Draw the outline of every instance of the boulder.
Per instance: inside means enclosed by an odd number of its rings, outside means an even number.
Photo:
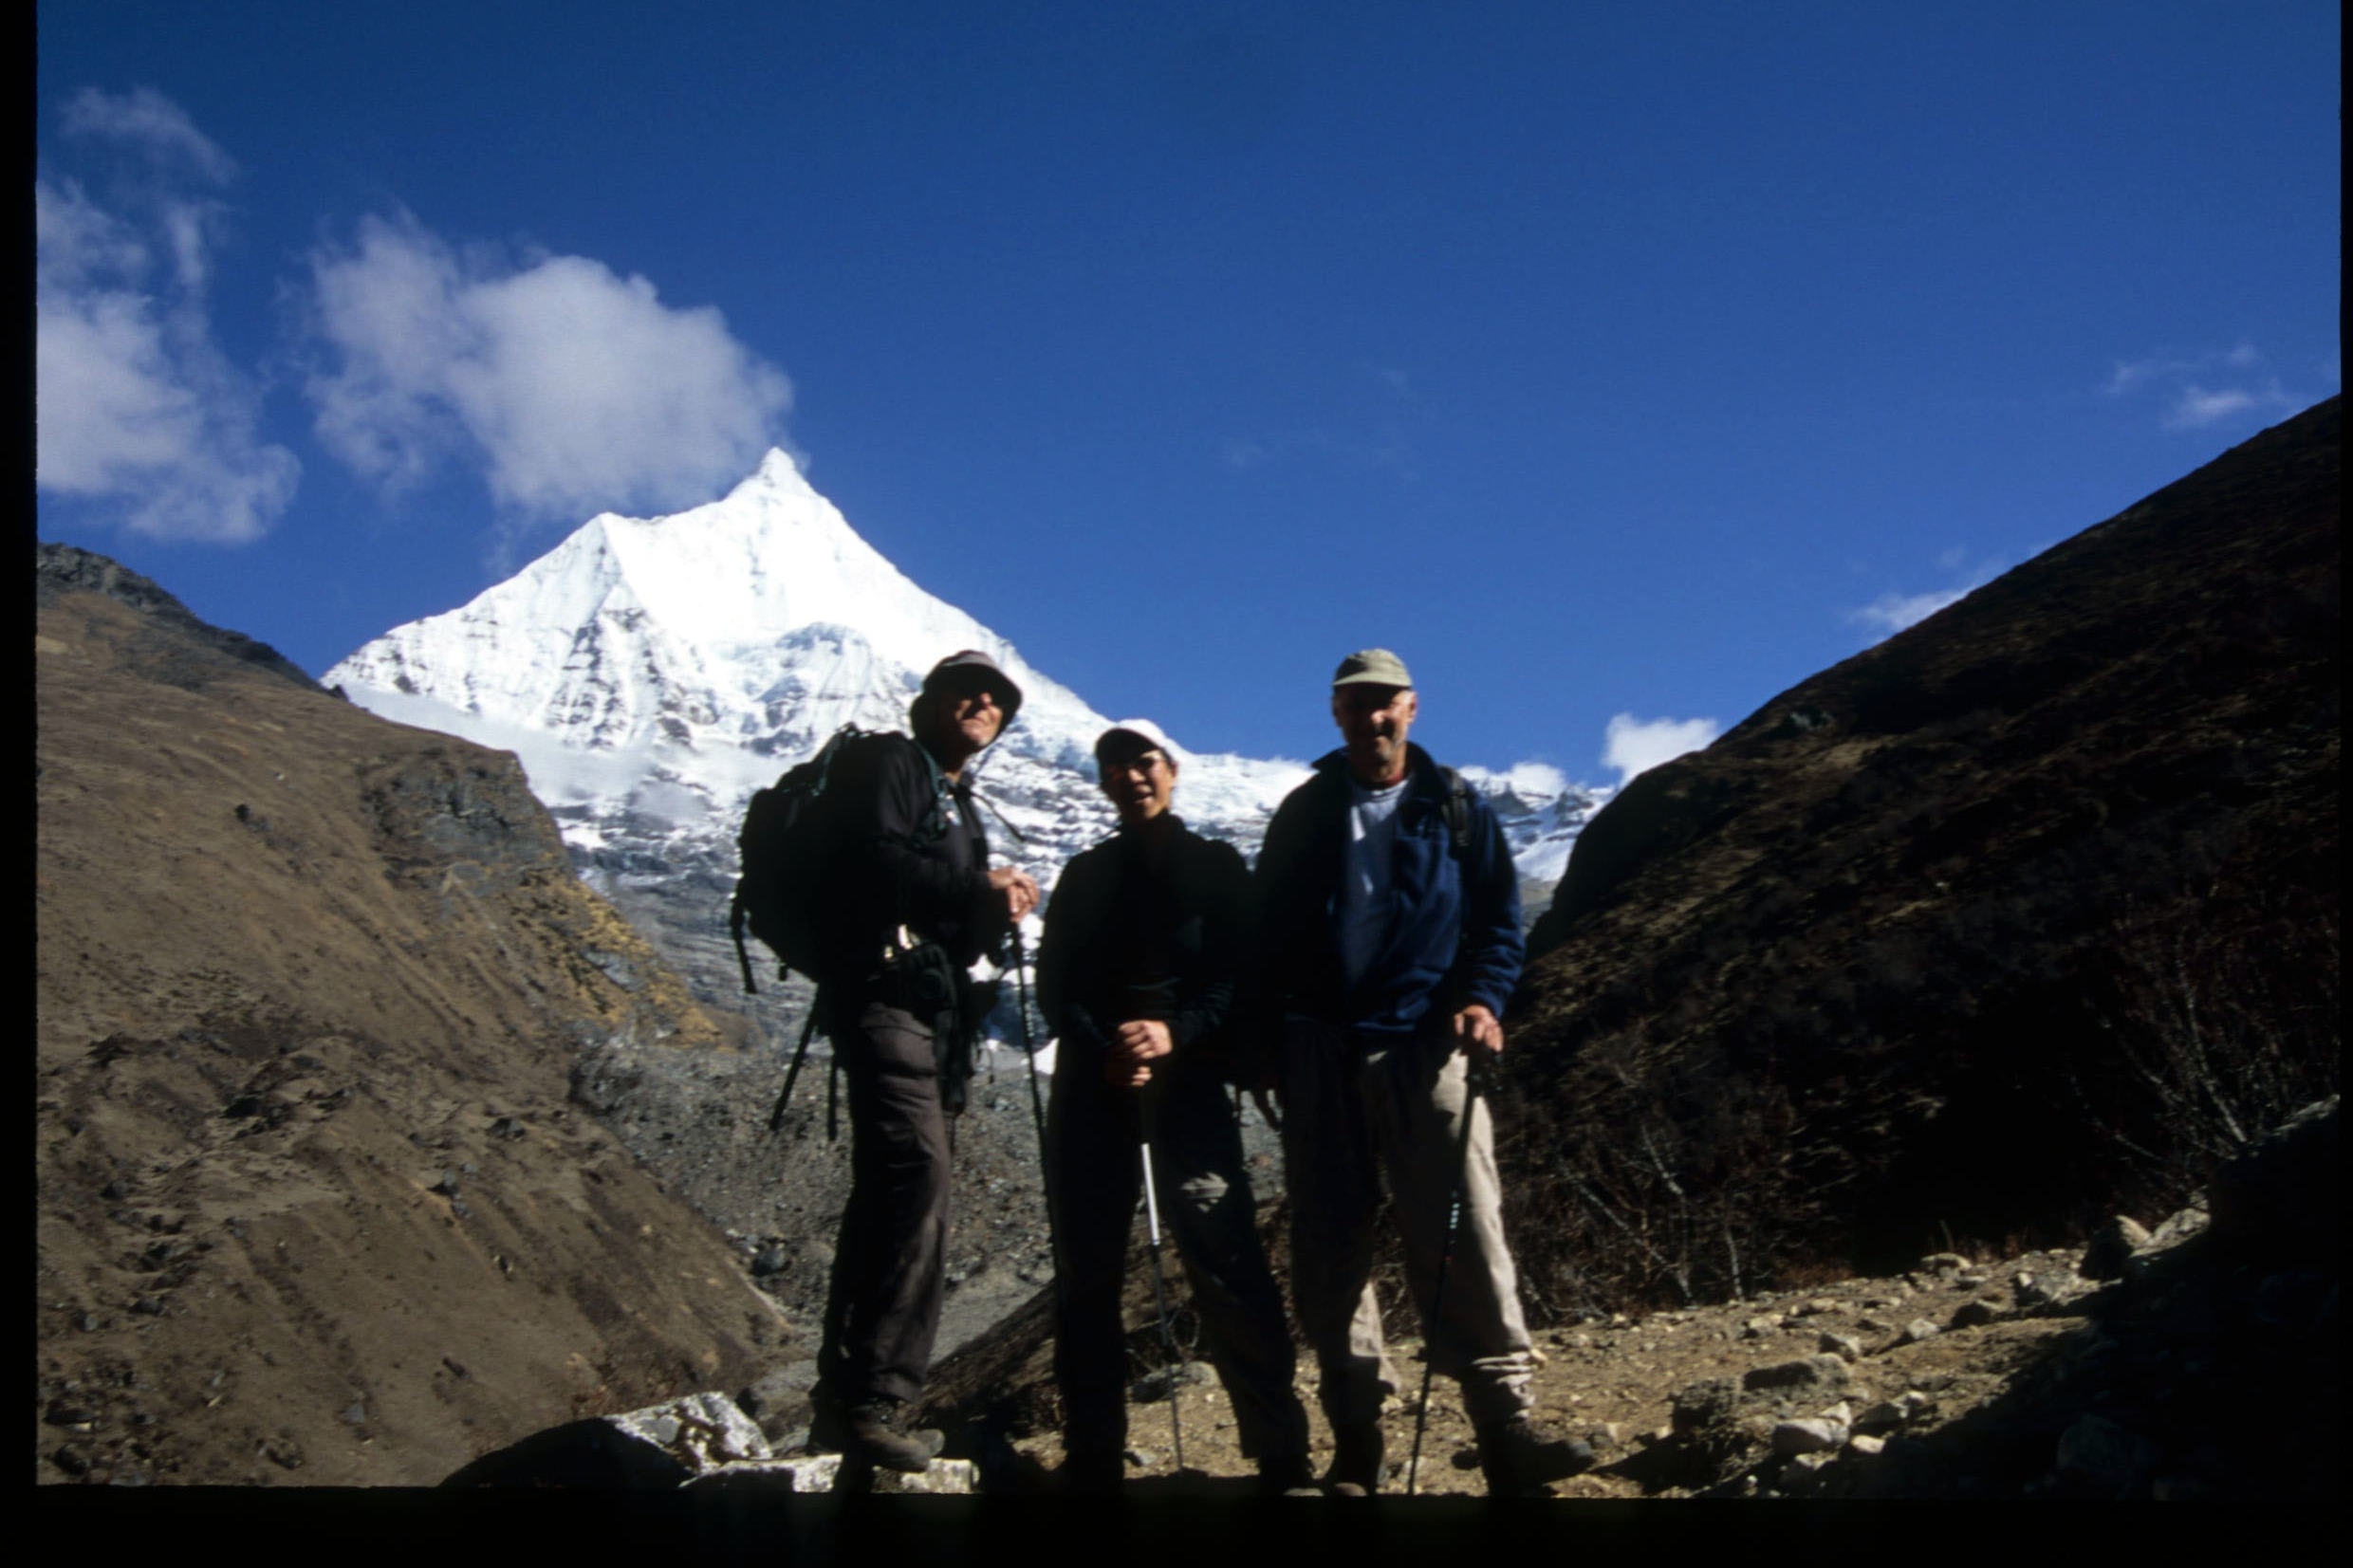
[[[441,1483],[446,1486],[578,1486],[606,1488],[672,1488],[729,1464],[770,1460],[772,1453],[759,1429],[724,1394],[704,1392],[621,1414],[592,1418],[545,1430],[469,1463]]]
[[[1837,1389],[1844,1386],[1850,1374],[1846,1361],[1835,1354],[1818,1354],[1798,1359],[1751,1368],[1742,1376],[1742,1387],[1747,1390],[1791,1388]]]
[[[2333,1095],[2304,1109],[2260,1141],[2247,1153],[2217,1170],[2210,1192],[2211,1228],[2218,1244],[2235,1255],[2261,1259],[2275,1269],[2288,1263],[2325,1260],[2333,1267],[2340,1250],[2339,1098]]]
[[[2096,1232],[2077,1266],[2077,1272],[2086,1280],[2108,1281],[2121,1278],[2126,1261],[2151,1239],[2149,1231],[2130,1216],[2117,1215]]]
[[[2087,1412],[2067,1428],[2057,1443],[2056,1465],[2061,1476],[2105,1496],[2129,1495],[2146,1478],[2158,1459],[2157,1448],[2145,1439],[2099,1414]]]
[[[1848,1441],[1850,1430],[1844,1424],[1824,1416],[1778,1421],[1772,1428],[1770,1440],[1774,1453],[1783,1457],[1834,1451]]]

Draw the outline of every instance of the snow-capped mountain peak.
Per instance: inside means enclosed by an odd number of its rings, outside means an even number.
[[[998,844],[1048,882],[1070,855],[1110,831],[1113,814],[1094,784],[1092,742],[1110,723],[971,616],[924,590],[865,542],[782,451],[771,451],[750,476],[715,502],[652,520],[600,513],[523,570],[457,609],[398,627],[356,651],[325,674],[356,702],[387,717],[515,751],[591,876],[647,881],[691,877],[724,888],[734,876],[734,836],[747,798],[845,723],[900,729],[924,670],[956,649],[985,650],[1025,691],[1019,720],[975,767],[979,787],[1028,841]],[[1191,752],[1180,748],[1186,821],[1253,854],[1268,816],[1307,771],[1302,763]],[[1462,769],[1503,811],[1524,875],[1552,880],[1598,795],[1536,764],[1497,772]]]

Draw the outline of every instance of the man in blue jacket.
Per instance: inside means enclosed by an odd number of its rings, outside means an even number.
[[[1516,873],[1501,825],[1485,802],[1408,739],[1418,698],[1402,660],[1384,649],[1351,654],[1334,674],[1330,710],[1344,740],[1281,805],[1269,826],[1254,876],[1261,965],[1251,988],[1251,1024],[1276,1046],[1272,1076],[1282,1097],[1295,1304],[1321,1369],[1320,1394],[1337,1447],[1329,1483],[1343,1495],[1377,1490],[1383,1471],[1382,1401],[1399,1387],[1384,1348],[1370,1274],[1380,1171],[1385,1171],[1435,1369],[1458,1379],[1491,1494],[1526,1495],[1590,1462],[1585,1446],[1549,1439],[1529,1420],[1535,1360],[1501,1223],[1500,1193],[1487,1109],[1469,1093],[1470,1053],[1499,1054],[1506,1043],[1500,1022],[1524,962]],[[1461,1221],[1436,1320],[1429,1320],[1457,1182],[1462,1191]]]

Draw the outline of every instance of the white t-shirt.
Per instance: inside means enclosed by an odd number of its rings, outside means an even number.
[[[1378,957],[1388,934],[1392,913],[1392,875],[1398,807],[1410,780],[1378,790],[1368,788],[1351,779],[1350,843],[1343,863],[1340,901],[1341,952],[1345,985],[1353,990]]]

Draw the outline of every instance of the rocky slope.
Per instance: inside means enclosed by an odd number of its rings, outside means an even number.
[[[2308,1107],[2218,1171],[2214,1190],[2150,1228],[2115,1215],[2084,1247],[1984,1254],[1938,1250],[1888,1276],[1818,1279],[1732,1301],[1652,1311],[1582,1314],[1540,1332],[1537,1415],[1593,1447],[1595,1467],[1551,1488],[1566,1499],[1843,1499],[2239,1501],[2334,1498],[2344,1442],[2333,1401],[2312,1396],[2340,1379],[2339,1110],[2334,1097]],[[976,1461],[986,1489],[1050,1491],[1060,1459],[1047,1307],[1041,1298],[940,1367],[933,1380],[932,1415],[954,1432],[949,1451]],[[1168,1378],[1141,1257],[1128,1290],[1131,1493],[1141,1498],[1247,1497],[1252,1467],[1236,1448],[1231,1408],[1203,1363]],[[1449,1382],[1433,1388],[1416,1490],[1425,1495],[1482,1494],[1471,1432]],[[1395,1310],[1390,1345],[1406,1384],[1389,1405],[1390,1491],[1404,1491],[1420,1396],[1419,1343]],[[1302,1374],[1319,1465],[1330,1459],[1309,1364]],[[1172,1261],[1180,1337],[1191,1322]],[[1173,1462],[1179,1424],[1187,1467]]]
[[[328,694],[258,643],[203,626],[155,585],[83,551],[41,548],[36,635],[36,1478],[40,1482],[431,1484],[481,1451],[564,1417],[754,1375],[793,1335],[713,1230],[566,1097],[579,1051],[609,1042],[713,1044],[716,1033],[642,939],[580,882],[512,757],[379,719]]]
[[[1881,1269],[1937,1248],[2080,1233],[2115,1207],[2169,1209],[2270,1121],[2333,1087],[2338,1074],[2339,402],[2331,398],[2025,564],[1924,622],[1778,696],[1713,746],[1638,778],[1587,826],[1547,918],[1512,1020],[1518,1116],[1503,1142],[1531,1294],[1556,1318],[1583,1305],[1710,1300],[1822,1270]]]

